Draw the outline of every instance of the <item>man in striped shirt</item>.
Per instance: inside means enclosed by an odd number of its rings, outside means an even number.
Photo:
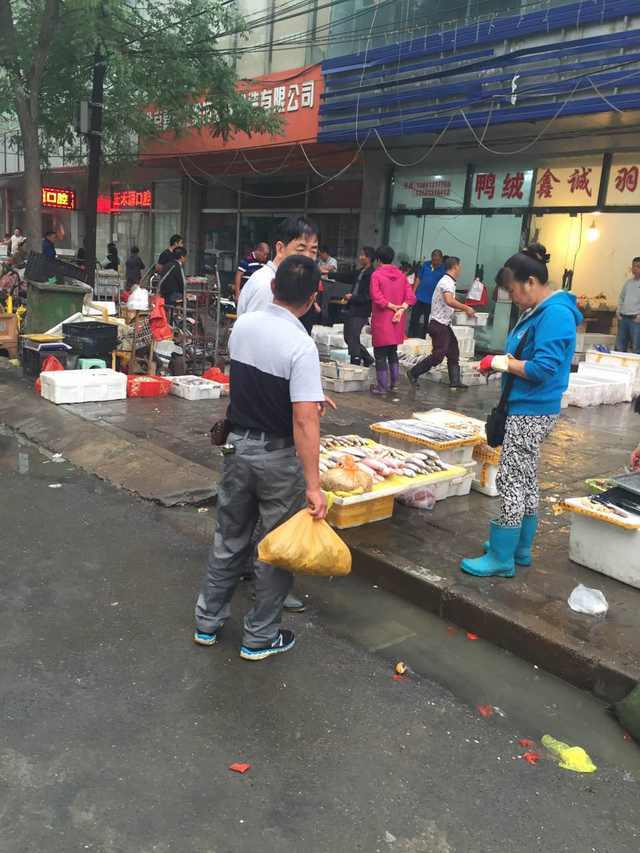
[[[246,257],[240,261],[234,279],[234,292],[236,303],[237,304],[242,289],[253,273],[260,269],[267,262],[269,255],[269,244],[260,241]]]

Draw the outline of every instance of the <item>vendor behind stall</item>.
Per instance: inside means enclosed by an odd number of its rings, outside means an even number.
[[[184,294],[186,287],[186,280],[184,270],[184,264],[186,263],[187,251],[182,247],[177,247],[174,253],[174,258],[167,263],[163,269],[158,286],[160,294],[164,299],[167,306],[175,305],[177,301],[184,298]]]
[[[370,293],[371,279],[375,257],[375,249],[370,246],[365,246],[360,250],[359,261],[361,267],[351,292],[344,296],[348,303],[347,314],[344,324],[344,335],[349,351],[351,364],[369,366],[373,364],[374,360],[361,342],[361,333],[363,328],[369,321],[371,313],[371,302]]]

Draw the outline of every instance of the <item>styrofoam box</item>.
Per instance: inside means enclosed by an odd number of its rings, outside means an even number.
[[[361,392],[367,389],[369,383],[368,379],[356,380],[346,380],[323,377],[323,387],[327,390],[336,393]]]
[[[437,450],[438,455],[442,461],[450,465],[463,466],[467,467],[470,463],[476,464],[473,459],[474,445],[463,445],[459,447],[446,450]],[[421,443],[410,440],[405,440],[395,436],[383,433],[374,433],[374,440],[382,445],[405,451],[409,453],[424,451],[425,445]]]
[[[634,375],[631,369],[613,367],[602,365],[591,364],[584,362],[579,365],[577,375],[583,378],[594,379],[597,381],[605,382],[612,386],[616,386],[620,385],[624,386],[624,396],[622,397],[620,388],[612,388],[610,398],[605,401],[611,404],[619,402],[630,401],[633,397]]]
[[[640,530],[628,530],[606,521],[575,513],[571,513],[571,523],[569,556],[572,561],[634,587],[640,588]]]
[[[42,397],[56,404],[66,404],[107,401],[126,399],[127,393],[127,375],[107,368],[99,368],[92,370],[70,370],[45,372],[41,373],[41,391]]]
[[[488,463],[477,463],[477,467],[474,473],[474,477],[472,483],[472,489],[490,497],[498,497],[499,493],[496,482],[499,466]]]
[[[464,311],[457,311],[454,313],[453,324],[455,326],[469,326],[473,327],[486,326],[488,322],[488,312],[476,312],[475,317],[469,317]]]
[[[325,362],[321,362],[321,373],[322,377],[334,379],[338,379],[337,367],[337,363],[332,361],[328,362],[324,361]]]
[[[329,352],[329,356],[330,360],[340,362],[345,362],[350,360],[348,349],[331,348]]]
[[[368,381],[369,377],[369,367],[341,363],[336,364],[337,371],[335,379],[336,378],[343,381],[351,381],[355,380],[360,381]]]
[[[585,356],[586,363],[602,366],[631,370],[633,378],[633,396],[640,394],[640,355],[615,351],[604,353],[594,350],[589,350]]]
[[[195,375],[184,375],[186,376],[173,377],[170,392],[173,395],[191,401],[205,399],[218,399],[222,394],[223,388],[221,384]]]
[[[399,355],[419,356],[423,357],[429,354],[432,350],[432,343],[430,337],[427,340],[419,338],[408,338],[403,343],[398,346],[398,351]]]
[[[337,323],[339,324],[334,324],[331,328],[331,332],[343,334],[344,328],[344,324],[342,323]]]
[[[434,495],[437,502],[455,496],[464,496],[470,493],[475,474],[477,463],[472,461],[462,465],[467,469],[467,473],[449,480],[437,482],[426,486]]]
[[[563,396],[566,400],[568,406],[583,407],[596,406],[604,404],[607,387],[603,382],[579,376],[577,373],[570,376],[568,388]]]
[[[578,332],[576,336],[576,351],[581,352],[585,352],[598,345],[604,346],[611,348],[615,346],[616,336],[605,334]]]
[[[458,325],[460,326],[452,326],[452,329],[459,343],[464,340],[468,340],[469,339],[473,340],[475,335],[475,330],[474,326]]]
[[[345,348],[346,344],[344,337],[342,333],[333,333],[333,332],[329,335],[328,342],[330,348]]]

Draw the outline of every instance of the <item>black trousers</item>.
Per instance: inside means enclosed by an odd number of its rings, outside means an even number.
[[[410,338],[426,338],[429,325],[431,307],[431,303],[426,303],[418,301],[413,307],[411,313],[408,334]]]
[[[412,373],[416,378],[427,372],[433,367],[438,366],[446,356],[449,368],[459,365],[459,348],[457,339],[450,326],[431,320],[429,324],[429,332],[433,345],[432,353],[412,368]]]
[[[397,350],[397,345],[388,345],[381,347],[375,347],[374,352],[376,367],[377,370],[383,370],[399,362]]]
[[[348,316],[345,320],[344,325],[344,337],[349,350],[350,359],[352,364],[362,364],[367,367],[374,363],[367,349],[361,344],[360,336],[363,328],[369,322],[367,317]]]

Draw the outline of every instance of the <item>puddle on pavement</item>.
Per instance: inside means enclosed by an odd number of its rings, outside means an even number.
[[[78,477],[76,469],[60,456],[41,450],[27,440],[15,435],[0,425],[0,471],[39,480],[54,485],[72,481]]]
[[[514,738],[532,738],[537,741],[545,734],[584,748],[596,760],[628,771],[640,783],[640,746],[625,739],[623,729],[609,713],[605,703],[482,639],[469,641],[464,630],[451,625],[436,616],[410,604],[358,577],[351,576],[338,581],[312,580],[296,581],[298,593],[303,590],[311,594],[313,618],[333,632],[389,662],[389,678],[397,661],[404,661],[420,677],[432,680],[444,686],[473,709],[486,703],[502,710]]]

